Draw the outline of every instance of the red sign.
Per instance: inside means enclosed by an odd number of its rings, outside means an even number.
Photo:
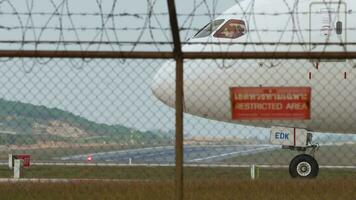
[[[30,167],[30,158],[31,156],[27,154],[17,154],[19,155],[14,155],[15,160],[16,159],[20,159],[23,160],[23,167]]]
[[[235,120],[306,120],[310,119],[311,89],[310,87],[232,87],[230,89],[232,110],[232,119]]]

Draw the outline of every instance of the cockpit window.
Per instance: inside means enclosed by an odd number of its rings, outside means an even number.
[[[200,30],[198,32],[194,37],[195,38],[201,38],[206,37],[212,34],[224,21],[224,19],[218,19],[220,20],[216,20],[211,22],[205,26]]]
[[[245,22],[241,20],[231,19],[232,20],[228,20],[214,35],[214,37],[220,38],[224,38],[235,39],[244,35],[245,35],[246,31],[246,27]]]

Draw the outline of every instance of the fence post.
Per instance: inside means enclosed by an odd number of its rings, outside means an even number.
[[[256,176],[255,171],[256,173],[255,167],[254,163],[253,165],[252,163],[250,170],[251,175],[251,179],[254,180],[255,178],[255,174]]]
[[[177,59],[176,62],[176,69],[177,67],[176,75],[177,73],[176,82],[176,148],[176,196],[177,200],[183,200],[183,186],[184,174],[183,167],[184,163],[183,156],[184,158],[183,152],[184,148],[183,139],[184,141],[183,134],[183,74],[183,59]]]
[[[13,156],[14,155],[10,154],[8,156],[8,163],[9,169],[13,169],[13,168],[14,162],[13,164],[14,160]]]
[[[176,62],[176,147],[175,145],[176,153],[176,196],[176,200],[183,200],[183,161],[183,127],[183,84],[183,56],[181,47],[181,43],[179,35],[179,30],[177,17],[176,12],[175,4],[174,0],[167,0],[168,8],[169,12],[170,24],[172,32],[172,36],[174,45],[174,55]]]
[[[14,162],[14,179],[19,179],[20,177],[21,171],[20,173],[21,168],[21,164],[22,160],[18,159],[15,159]]]
[[[254,180],[259,178],[259,172],[260,174],[259,170],[260,170],[258,166],[254,164],[253,163],[250,167],[250,169],[251,179]]]

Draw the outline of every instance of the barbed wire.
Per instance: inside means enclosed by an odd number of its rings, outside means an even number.
[[[5,15],[15,16],[13,15],[33,16],[37,15],[42,16],[93,16],[116,17],[132,17],[140,19],[143,19],[143,16],[148,16],[151,14],[145,13],[119,13],[115,14],[109,13],[100,13],[98,12],[94,13],[76,12],[60,14],[61,13],[41,12],[0,12],[0,16]],[[292,14],[297,15],[301,15],[320,14],[325,13],[320,11],[312,11],[308,12],[269,12],[271,13],[265,12],[227,12],[213,13],[217,16],[226,15],[254,15],[271,16],[290,15]],[[331,11],[327,13],[334,14],[355,14],[356,11],[350,10],[349,11],[343,12]],[[208,17],[212,14],[206,13],[195,13],[194,16],[197,17]],[[155,12],[154,15],[159,16],[169,16],[169,12]],[[177,13],[177,17],[192,16],[192,14],[186,13]]]
[[[136,6],[134,11],[122,1],[116,0],[103,1],[99,0],[87,0],[85,8],[73,0],[51,0],[45,3],[41,3],[37,0],[31,0],[24,2],[18,1],[0,0],[0,34],[4,36],[0,42],[0,49],[17,49],[32,48],[36,50],[48,48],[52,50],[68,50],[72,49],[81,50],[111,50],[116,51],[125,50],[132,51],[146,49],[159,51],[172,49],[171,30],[168,19],[169,14],[164,3],[156,0],[147,0]],[[255,34],[252,42],[249,38],[243,41],[231,41],[227,44],[219,41],[218,43],[231,46],[236,44],[251,45],[298,45],[302,46],[311,45],[351,46],[354,44],[341,41],[325,43],[321,42],[309,41],[303,34],[325,31],[325,28],[313,27],[302,27],[299,17],[307,17],[314,14],[343,14],[352,16],[356,13],[353,9],[339,10],[322,10],[316,11],[299,9],[299,2],[282,0],[283,6],[280,10],[267,9],[263,11],[256,9],[257,0],[246,2],[232,0],[222,7],[216,0],[193,0],[186,8],[179,10],[177,16],[180,23],[180,31],[183,44],[191,44],[190,39],[207,24],[219,16],[234,17],[245,20],[248,28],[246,34]],[[270,20],[281,19],[286,20],[279,26],[267,26],[256,22],[257,18],[266,18]],[[265,43],[264,33],[280,34],[273,40],[275,44]],[[356,30],[355,26],[350,24],[342,29],[347,32]],[[197,44],[217,44],[213,41],[208,40]],[[290,43],[282,38],[289,33],[290,35]],[[234,5],[236,10],[223,11]],[[47,44],[52,46],[43,46]]]
[[[325,30],[320,28],[316,28],[314,29],[249,29],[248,32],[313,32],[321,31]],[[71,31],[99,31],[103,29],[99,27],[63,27],[58,26],[56,27],[46,27],[46,30],[52,30]],[[43,27],[29,26],[0,26],[0,30],[9,30],[7,31],[16,30],[28,29],[37,30],[43,30]],[[112,31],[136,31],[144,29],[141,27],[125,27],[121,28],[111,27],[107,27],[104,29]],[[164,28],[152,26],[150,28],[151,31],[171,31],[170,27]],[[180,30],[183,31],[198,31],[202,28],[194,27],[181,27]],[[348,28],[343,29],[349,31],[355,31],[356,27],[352,27]]]
[[[180,43],[183,45],[189,45],[198,44],[205,45],[203,44],[220,45],[258,45],[269,45],[273,46],[280,45],[293,45],[297,46],[304,45],[311,45],[322,46],[326,45],[331,46],[352,46],[356,45],[356,42],[349,42],[345,43],[339,42],[304,42],[306,43],[300,42],[281,42],[277,43],[273,42],[238,42],[234,41],[230,42],[190,42],[189,41]],[[52,40],[54,41],[45,40],[41,41],[29,40],[22,41],[16,40],[0,40],[0,45],[1,43],[8,44],[15,44],[19,43],[28,44],[55,44],[60,43],[64,45],[79,44],[87,44],[91,45],[98,44],[106,44],[127,45],[131,45],[137,42],[135,41],[58,41]],[[137,44],[144,45],[151,45],[155,44],[164,45],[168,45],[173,44],[173,42],[167,41],[142,41]]]

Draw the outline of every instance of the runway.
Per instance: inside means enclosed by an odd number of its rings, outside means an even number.
[[[175,156],[174,146],[162,146],[160,147],[154,147],[116,151],[84,154],[64,157],[59,158],[62,161],[67,161],[80,162],[87,161],[89,157],[92,162],[111,162],[115,163],[152,164],[174,164]],[[280,147],[276,146],[270,145],[202,145],[197,146],[185,145],[184,150],[184,162],[188,164],[213,164],[219,161],[234,157],[254,154],[262,152],[274,150]]]

